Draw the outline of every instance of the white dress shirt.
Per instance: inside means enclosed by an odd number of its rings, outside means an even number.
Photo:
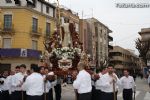
[[[48,80],[45,84],[45,92],[48,93],[51,88],[51,84]]]
[[[44,93],[48,93],[52,86],[51,87],[51,82],[47,80],[44,84]],[[43,81],[45,79],[46,75],[43,75]]]
[[[113,78],[107,73],[102,76],[100,82],[101,80],[101,84],[98,85],[101,87],[101,91],[108,93],[112,93],[113,91],[113,81],[112,83]],[[115,83],[115,91],[118,91],[118,86],[120,86],[120,81],[117,76],[118,75],[114,74],[115,75],[117,79]]]
[[[120,80],[121,84],[121,87],[124,89],[133,89],[135,85],[135,83],[133,77],[131,76],[125,77],[127,76],[123,76]]]
[[[13,78],[14,75],[10,75],[6,78],[8,78],[8,82],[9,92],[10,95],[13,91],[14,93],[15,87],[12,86],[12,82]]]
[[[32,96],[38,96],[36,95],[41,96],[44,92],[44,81],[42,75],[38,73],[33,73],[27,77],[25,83],[24,81],[23,87],[26,91],[26,94]]]
[[[101,77],[95,82],[95,86],[96,90],[101,90],[101,84],[100,86],[101,82],[101,79],[102,75],[103,74],[99,73],[99,77]]]
[[[18,86],[22,83],[23,83],[23,78],[27,75],[25,74],[24,74],[20,72],[18,73],[16,73],[13,77],[12,81],[12,85],[15,89],[15,91],[22,91],[22,89],[23,91],[22,86]]]
[[[2,91],[6,91],[9,90],[8,79],[9,78],[0,78],[1,81],[5,81],[4,82],[1,86],[0,84],[0,87]]]
[[[91,92],[92,88],[91,83],[91,77],[89,73],[84,70],[83,70],[78,73],[80,74],[78,74],[76,79],[73,83],[73,88],[74,86],[75,90],[76,88],[79,94]]]

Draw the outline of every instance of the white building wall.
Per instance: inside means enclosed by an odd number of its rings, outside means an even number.
[[[41,9],[42,5],[42,3],[38,1],[36,1],[36,7],[34,8],[33,9],[39,12],[42,12],[42,10],[43,9],[43,13],[49,16],[54,17],[54,9],[53,8],[49,6],[49,13],[46,13],[46,6],[48,5],[44,4],[43,3],[43,8]],[[0,0],[0,6],[18,6],[16,5],[14,0],[12,0],[12,3],[6,3],[6,1],[4,0]],[[21,2],[21,6],[27,6],[27,1],[25,0],[20,0]]]
[[[20,0],[21,4],[21,6],[26,6],[27,5],[27,1],[25,0]]]
[[[50,12],[49,13],[51,14],[48,14],[52,17],[54,17],[54,9],[50,7],[49,10],[50,8]]]
[[[53,17],[54,13],[54,9],[53,8],[49,6],[49,13],[46,12],[46,9],[47,5],[43,5],[43,13],[49,16]]]
[[[30,58],[32,59],[28,58],[15,58],[11,59],[13,58],[9,58],[5,59],[5,58],[0,62],[3,64],[11,64],[11,70],[14,70],[17,65],[25,64],[27,67],[27,69],[30,69],[31,64],[38,64],[39,62],[39,60],[38,59],[34,59]]]
[[[4,0],[0,0],[0,6],[15,6],[15,4],[14,0],[10,0],[13,2],[11,3],[6,3],[6,1]]]
[[[41,12],[41,2],[37,1],[36,4],[36,8],[35,6],[34,10]]]

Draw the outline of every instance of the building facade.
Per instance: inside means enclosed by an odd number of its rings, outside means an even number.
[[[108,59],[109,49],[109,41],[112,41],[113,39],[114,38],[109,39],[109,33],[113,32],[105,25],[99,21],[95,18],[87,18],[89,19],[82,20],[80,20],[85,22],[82,22],[82,26],[83,25],[82,27],[81,25],[79,26],[84,28],[81,28],[80,32],[82,32],[79,34],[85,34],[82,36],[86,37],[82,40],[85,41],[87,41],[87,44],[86,42],[82,42],[85,44],[83,44],[85,48],[86,53],[90,54],[90,56],[93,62],[97,68],[103,67],[106,62],[109,58]]]
[[[124,69],[128,69],[133,71],[138,70],[142,69],[141,68],[141,64],[140,60],[138,56],[134,54],[133,50],[131,50],[125,49],[119,46],[113,46],[113,50],[110,50],[110,54],[112,57],[110,60],[110,64],[114,66],[115,69],[119,71],[119,70],[122,71]]]
[[[78,13],[77,13],[66,7],[62,5],[60,7],[60,13],[61,21],[61,25],[63,25],[65,23],[73,23],[75,25],[76,31],[78,34],[79,32],[79,18]]]
[[[17,65],[24,63],[28,66],[33,63],[38,63],[39,61],[40,56],[45,50],[43,43],[45,40],[45,38],[51,34],[56,26],[55,23],[55,6],[43,0],[0,0],[0,10],[1,8],[0,17],[0,55],[1,59],[0,63],[0,69],[12,69]]]
[[[150,44],[150,28],[142,28],[140,32],[139,33],[141,37],[141,40],[144,41],[149,41]],[[149,46],[149,50],[147,54],[147,55],[146,59],[147,57],[147,66],[149,66],[150,68],[150,48]]]
[[[84,19],[80,19],[79,27],[80,25],[79,30],[79,34],[80,40],[83,44],[83,51],[87,52],[88,44],[88,22]]]

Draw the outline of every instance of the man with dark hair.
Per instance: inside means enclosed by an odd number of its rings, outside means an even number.
[[[108,66],[107,71],[109,72],[105,74],[101,77],[101,84],[99,85],[101,88],[101,100],[117,100],[117,96],[118,86],[120,85],[120,81],[117,76],[114,72],[113,66]]]
[[[74,90],[75,89],[76,89],[78,94],[77,99],[80,100],[91,100],[91,92],[92,88],[91,81],[91,75],[86,71],[85,70],[86,64],[82,62],[79,62],[78,66],[77,67],[79,71],[78,75],[77,75],[76,79],[73,83]]]
[[[39,69],[40,74],[43,76],[45,76],[45,67],[44,66],[40,66]]]
[[[56,86],[56,82],[54,72],[50,72],[49,68],[47,67],[44,68],[47,81],[46,82],[46,90],[45,88],[47,96],[47,100],[53,100],[53,88],[55,84]],[[58,100],[58,97],[55,99]],[[56,94],[55,93],[55,95],[56,95]]]
[[[23,85],[23,86],[26,91],[27,96],[27,100],[42,100],[42,96],[44,91],[44,81],[42,76],[39,72],[39,68],[38,65],[34,64],[32,64],[31,67],[31,72],[32,74],[27,77]]]
[[[123,100],[132,100],[133,91],[135,84],[133,77],[129,75],[129,74],[128,70],[124,70],[124,76],[120,79],[122,88],[123,88]]]
[[[19,73],[20,71],[20,66],[18,64],[15,68],[14,75],[13,73],[10,77],[12,78],[9,79],[10,87],[9,92],[10,90],[10,96],[11,100],[15,100],[16,96],[14,92],[15,91],[15,87],[12,85],[12,81],[13,82],[15,78],[15,74]]]
[[[96,92],[96,100],[101,100],[101,85],[100,87],[101,81],[101,77],[105,74],[107,73],[107,68],[103,68],[102,67],[101,72],[98,73],[98,74],[100,78],[95,82]]]
[[[31,64],[31,73],[34,72],[35,72],[39,73],[40,71],[40,69],[37,64]]]
[[[14,87],[13,98],[11,99],[16,100],[22,100],[20,99],[25,98],[25,91],[22,89],[22,86],[24,77],[26,77],[26,65],[25,64],[21,64],[20,67],[20,72],[16,73],[13,77],[12,82],[12,86]],[[23,93],[24,95],[24,96],[22,95]]]
[[[0,86],[1,94],[2,100],[9,100],[9,93],[8,80],[8,74],[9,76],[8,71],[4,71],[2,77],[3,78],[0,78],[1,83]]]
[[[20,66],[18,64],[15,68],[15,73],[19,73],[20,71]]]
[[[42,66],[39,67],[40,73],[42,76],[44,81],[44,93],[42,97],[43,100],[50,100],[48,92],[49,92],[50,89],[51,87],[50,81],[47,79],[47,75],[49,72],[48,70],[46,70],[46,67]],[[46,71],[45,70],[46,70]]]

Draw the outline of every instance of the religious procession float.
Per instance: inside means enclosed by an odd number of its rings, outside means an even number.
[[[81,61],[87,64],[87,70],[89,69],[88,64],[88,57],[86,53],[85,54],[82,48],[82,44],[79,39],[79,35],[75,30],[75,25],[72,23],[65,23],[58,29],[49,37],[46,40],[44,44],[46,49],[46,54],[45,52],[44,57],[48,59],[51,67],[50,67],[53,72],[57,75],[67,75],[68,73],[72,73],[72,71],[77,71],[77,64]]]

